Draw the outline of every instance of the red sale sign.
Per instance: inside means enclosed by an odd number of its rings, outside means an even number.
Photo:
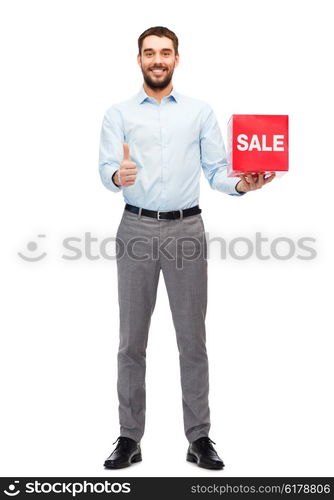
[[[238,176],[245,173],[261,173],[278,172],[282,173],[288,171],[288,115],[242,115],[236,114],[231,117],[228,123],[228,176]]]

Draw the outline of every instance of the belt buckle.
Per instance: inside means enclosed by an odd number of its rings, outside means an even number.
[[[160,212],[158,209],[157,214],[157,220],[162,220],[160,217]]]

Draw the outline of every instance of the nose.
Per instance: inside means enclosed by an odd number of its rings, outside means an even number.
[[[156,55],[155,53],[154,59],[154,63],[156,64],[160,64],[162,60],[162,59],[161,55],[157,53]]]

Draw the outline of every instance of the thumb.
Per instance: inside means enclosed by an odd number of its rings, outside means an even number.
[[[129,160],[130,162],[130,156],[129,145],[127,143],[123,143],[123,160]]]

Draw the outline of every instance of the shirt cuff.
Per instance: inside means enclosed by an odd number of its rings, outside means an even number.
[[[114,176],[115,172],[119,169],[116,169],[114,173],[112,174],[111,178],[112,182],[116,188],[117,187],[119,189],[121,189],[121,186],[118,186],[114,181]]]
[[[116,193],[122,191],[122,186],[118,187],[113,181],[112,178],[113,174],[117,171],[119,167],[113,166],[106,164],[100,166],[100,173],[101,179],[105,187],[111,191],[115,192]]]
[[[230,193],[230,195],[235,196],[241,196],[246,194],[246,192],[239,192],[236,190],[236,186],[241,179],[239,178],[235,178],[237,179],[234,186],[234,191],[235,191],[234,193]]]

